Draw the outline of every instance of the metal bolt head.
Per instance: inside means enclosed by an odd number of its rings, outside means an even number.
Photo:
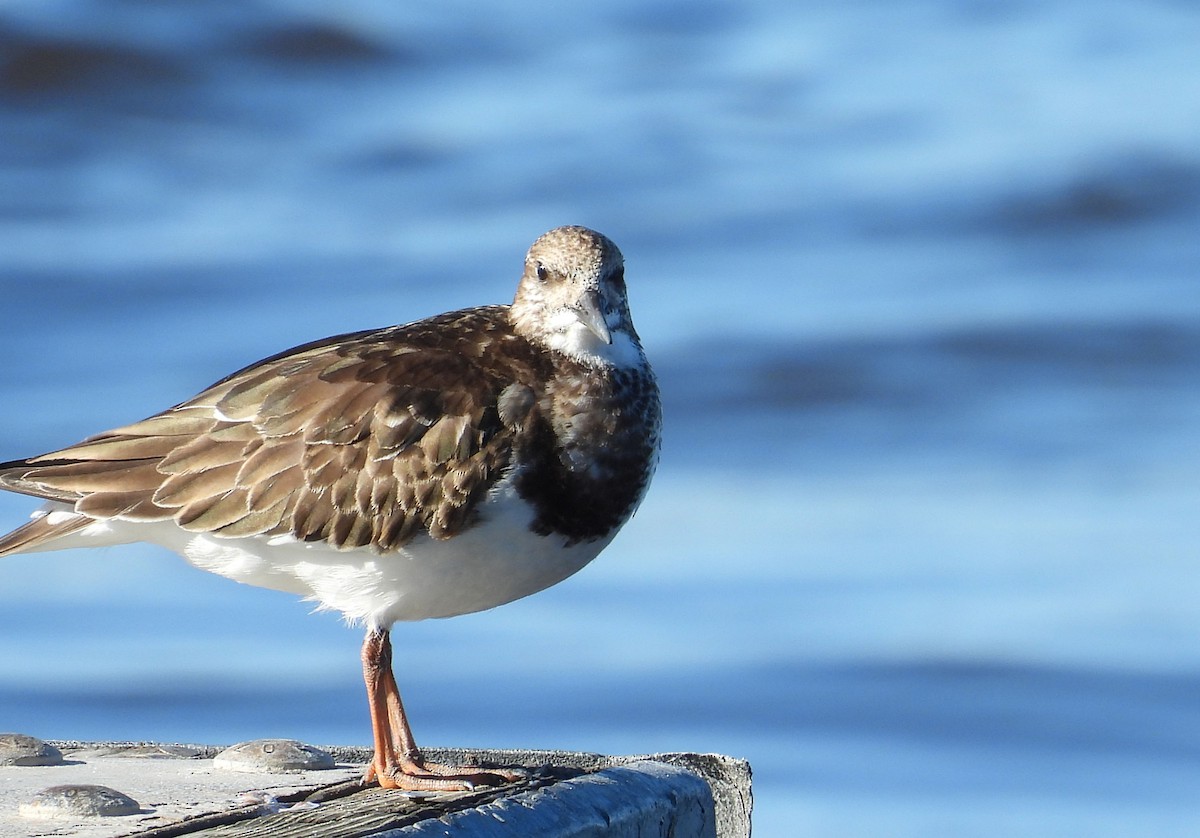
[[[22,816],[41,819],[64,817],[102,817],[131,815],[140,813],[141,808],[137,801],[119,791],[100,785],[75,784],[48,787],[36,793],[31,801],[20,805],[19,812]]]
[[[0,766],[43,766],[64,764],[63,755],[58,749],[35,737],[17,733],[0,733]]]
[[[219,769],[244,772],[287,773],[330,769],[335,767],[335,761],[330,754],[318,748],[295,740],[285,739],[259,739],[236,744],[220,752],[214,759],[214,767]]]

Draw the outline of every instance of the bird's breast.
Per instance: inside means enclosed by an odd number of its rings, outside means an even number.
[[[570,370],[553,378],[541,401],[540,410],[514,445],[515,489],[537,512],[532,526],[540,535],[559,534],[572,543],[610,537],[630,517],[646,491],[656,463],[661,420],[657,385],[648,367],[638,369]]]
[[[570,543],[562,534],[540,534],[532,527],[538,512],[517,494],[509,481],[492,490],[473,526],[446,540],[421,535],[395,551],[380,554],[366,547],[340,551],[320,542],[304,542],[286,537],[223,538],[163,528],[166,546],[179,551],[195,566],[247,584],[300,594],[319,602],[322,608],[341,611],[349,620],[384,627],[394,622],[451,616],[485,610],[530,595],[567,578],[591,561],[609,542],[615,530],[608,537]]]

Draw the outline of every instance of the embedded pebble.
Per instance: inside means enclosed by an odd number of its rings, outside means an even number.
[[[318,748],[295,740],[283,739],[261,739],[236,744],[218,753],[213,762],[215,768],[233,771],[248,772],[291,773],[306,771],[333,769],[336,763],[330,754]]]
[[[61,765],[64,761],[60,750],[35,737],[17,733],[1,733],[0,738],[0,766],[38,766]]]
[[[31,802],[20,804],[18,811],[24,817],[43,819],[63,817],[107,817],[140,814],[141,806],[128,795],[105,786],[83,784],[50,786],[36,793]]]

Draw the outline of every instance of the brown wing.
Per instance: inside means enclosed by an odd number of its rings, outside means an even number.
[[[225,379],[191,400],[146,420],[90,438],[70,448],[0,467],[0,487],[74,504],[76,510],[92,518],[143,521],[173,520],[186,530],[224,536],[289,535],[342,548],[369,546],[380,552],[396,549],[420,531],[444,539],[470,525],[478,503],[509,464],[515,434],[535,400],[523,397],[529,372],[512,357],[505,363],[479,363],[483,355],[513,346],[513,340],[488,319],[487,328],[447,346],[428,339],[438,331],[411,327],[350,336],[274,357]]]

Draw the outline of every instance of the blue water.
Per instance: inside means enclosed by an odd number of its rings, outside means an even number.
[[[667,434],[660,472],[643,509],[601,559],[562,586],[490,613],[398,628],[397,671],[420,741],[441,745],[567,748],[604,752],[723,751],[754,762],[757,835],[1195,835],[1200,829],[1200,86],[1195,75],[1200,9],[1179,2],[638,2],[445,4],[424,11],[389,2],[188,2],[13,0],[0,15],[0,459],[37,453],[172,405],[228,371],[291,344],[511,297],[526,246],[546,228],[576,222],[602,229],[624,249],[635,317],[663,384]],[[273,734],[332,744],[368,741],[355,632],[285,595],[234,585],[150,547],[12,557],[0,563],[0,727],[49,737],[224,742]],[[34,504],[3,496],[0,521],[15,527]]]

